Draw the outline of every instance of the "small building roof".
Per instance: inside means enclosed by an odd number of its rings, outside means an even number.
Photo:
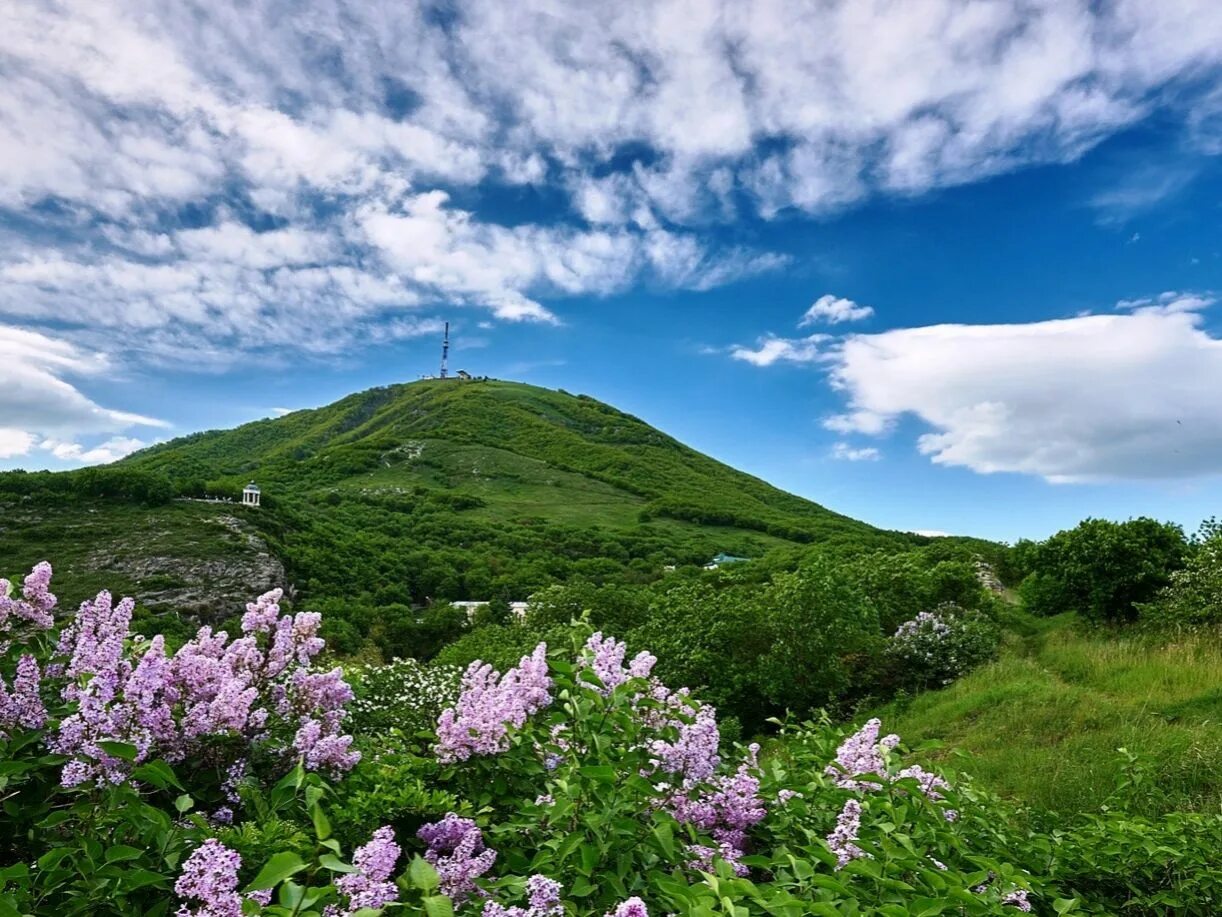
[[[260,492],[260,489],[253,481],[244,487],[244,492],[251,492],[256,493]]]
[[[719,553],[712,559],[712,563],[717,564],[744,562],[750,560],[749,558],[731,555],[724,553]]]

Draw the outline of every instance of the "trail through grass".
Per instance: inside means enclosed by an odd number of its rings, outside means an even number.
[[[1055,812],[1094,811],[1106,805],[1124,771],[1120,747],[1138,756],[1142,791],[1134,795],[1149,814],[1176,809],[1222,811],[1222,639],[1212,634],[1159,640],[1144,636],[1121,637],[1082,630],[1073,615],[1041,620],[1012,611],[1011,636],[998,661],[975,672],[946,689],[891,704],[880,713],[888,729],[898,732],[910,743],[936,739],[946,744],[930,756],[949,766],[970,772],[977,780],[1002,794]]]

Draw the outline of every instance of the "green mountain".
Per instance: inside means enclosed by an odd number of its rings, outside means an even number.
[[[658,577],[669,565],[701,564],[719,552],[749,558],[813,543],[884,547],[919,544],[917,536],[884,532],[781,490],[688,448],[639,419],[589,397],[501,381],[429,380],[368,390],[318,409],[180,438],[137,453],[112,466],[64,473],[0,474],[0,558],[9,572],[45,557],[68,567],[74,583],[136,591],[153,608],[186,610],[208,618],[226,618],[252,590],[280,583],[315,604],[403,606],[433,599],[523,598],[541,586],[579,576],[601,581],[641,582]],[[206,496],[237,497],[252,479],[262,488],[261,508],[200,501]]]

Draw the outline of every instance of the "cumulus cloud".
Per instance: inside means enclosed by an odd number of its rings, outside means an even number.
[[[835,296],[831,294],[825,294],[817,299],[807,310],[799,322],[799,328],[821,323],[834,324],[858,321],[871,317],[874,313],[872,306],[860,305],[852,300]]]
[[[831,368],[832,384],[848,399],[848,411],[828,419],[825,425],[841,433],[884,434],[903,416],[913,416],[931,429],[917,439],[917,448],[937,464],[965,467],[981,473],[1012,472],[1037,475],[1054,482],[1129,479],[1183,478],[1222,473],[1222,403],[1215,395],[1222,385],[1222,342],[1204,329],[1200,312],[1210,297],[1175,293],[1127,303],[1121,312],[1023,324],[987,325],[939,325],[848,336],[836,347]]]
[[[878,461],[881,457],[881,451],[876,447],[855,447],[845,441],[835,442],[830,453],[834,459],[853,462],[868,461]]]
[[[0,325],[0,443],[0,458],[13,458],[29,454],[36,448],[44,449],[62,459],[86,462],[109,461],[145,444],[126,438],[112,438],[102,445],[88,448],[78,445],[74,440],[81,435],[112,433],[135,427],[166,427],[164,421],[97,405],[64,377],[96,375],[110,369],[109,361],[103,354],[86,352],[68,342],[24,329]]]
[[[813,363],[823,357],[822,344],[831,338],[826,334],[814,334],[807,337],[790,339],[768,335],[761,338],[754,347],[743,345],[736,345],[730,348],[729,353],[732,358],[760,367],[767,367],[779,362],[799,364]]]

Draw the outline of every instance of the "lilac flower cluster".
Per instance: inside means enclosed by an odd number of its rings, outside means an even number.
[[[34,657],[24,653],[19,659],[13,680],[11,690],[0,675],[0,738],[7,736],[7,730],[14,727],[29,729],[39,729],[46,723],[47,713],[40,693],[41,673]]]
[[[242,897],[238,892],[238,872],[241,866],[241,856],[215,839],[208,839],[188,857],[175,884],[175,893],[186,902],[176,911],[177,917],[242,917]]]
[[[13,598],[12,582],[0,577],[0,653],[8,649],[9,635],[15,623],[23,623],[36,630],[46,630],[53,626],[52,613],[57,603],[57,597],[49,591],[52,569],[48,562],[40,562],[23,581],[21,598]]]
[[[613,638],[606,637],[600,632],[596,632],[587,641],[585,648],[588,655],[583,659],[583,663],[591,668],[602,684],[601,693],[608,695],[617,687],[632,678],[648,678],[657,660],[655,656],[646,652],[637,653],[626,668],[622,663],[626,654],[626,644]]]
[[[172,762],[190,758],[225,765],[224,757],[257,745],[267,752],[300,755],[307,767],[341,773],[353,767],[360,756],[350,748],[351,737],[340,734],[346,704],[352,695],[338,668],[324,673],[310,671],[310,665],[325,644],[317,634],[321,619],[315,614],[279,615],[280,590],[273,590],[247,606],[242,636],[233,640],[206,627],[171,657],[161,636],[139,643],[129,635],[134,600],[115,602],[107,591],[82,604],[74,618],[61,630],[54,659],[45,675],[63,679],[61,698],[74,706],[47,743],[52,751],[70,757],[61,777],[65,787],[91,780],[123,782],[133,765],[158,755]],[[0,723],[41,724],[46,718],[39,696],[40,677],[35,662],[22,658],[11,695],[6,689],[0,699]],[[52,568],[41,563],[28,578],[24,604],[16,613],[42,621],[56,602],[47,590]],[[137,749],[134,763],[111,757],[101,746],[104,741],[128,742]],[[241,739],[221,752],[215,739]],[[5,615],[13,613],[14,602],[7,600]]]
[[[869,774],[883,776],[886,772],[885,753],[898,746],[900,737],[892,733],[880,739],[881,721],[873,717],[860,730],[847,739],[838,747],[835,762],[825,769],[825,773],[835,778],[836,784],[839,788],[861,790],[876,790],[881,788],[877,782],[855,780],[857,776]]]
[[[466,760],[474,755],[494,755],[509,749],[509,728],[520,728],[529,716],[550,704],[552,682],[548,674],[546,644],[540,643],[531,655],[522,657],[518,665],[500,675],[489,665],[474,661],[463,677],[462,692],[455,706],[442,712],[437,725],[438,742],[435,750],[438,758],[443,764]]]
[[[517,906],[506,907],[494,901],[486,901],[483,911],[483,917],[559,917],[565,912],[561,900],[561,887],[559,883],[542,875],[535,874],[527,880],[526,886],[528,898],[528,907],[524,908]]]
[[[484,894],[473,881],[489,871],[496,858],[496,851],[486,847],[480,830],[473,820],[461,817],[451,811],[440,821],[422,826],[417,833],[427,846],[424,859],[436,868],[440,878],[440,890],[456,903],[461,903],[474,895]]]
[[[682,714],[682,718],[671,719],[669,723],[678,733],[674,740],[656,739],[648,746],[656,768],[667,773],[677,775],[686,783],[693,783],[711,778],[720,764],[719,748],[720,736],[714,708],[705,705],[695,709],[690,706],[684,693],[676,692],[666,700]]]
[[[353,857],[355,872],[341,876],[335,883],[337,890],[348,899],[345,907],[329,906],[324,912],[325,917],[350,917],[363,908],[380,909],[398,900],[398,889],[392,877],[400,852],[392,827],[384,826],[375,831],[370,841],[356,850]]]
[[[837,870],[841,869],[853,860],[867,855],[856,843],[860,828],[862,807],[860,801],[851,798],[846,801],[832,833],[827,836],[827,843],[837,858]]]
[[[670,799],[668,807],[679,822],[691,825],[713,837],[719,844],[717,854],[741,876],[748,875],[748,869],[740,861],[747,847],[747,832],[766,817],[767,811],[759,794],[760,782],[757,776],[759,745],[751,744],[747,757],[732,775],[718,775],[686,792],[677,794]],[[697,861],[707,862],[709,848],[697,845],[689,849]]]
[[[936,638],[941,638],[947,636],[951,633],[951,627],[938,613],[925,611],[919,613],[916,617],[900,625],[893,636],[897,639],[906,639],[915,637],[923,633]]]
[[[604,917],[649,917],[645,903],[638,897],[630,897],[621,903],[612,911],[607,913]]]

